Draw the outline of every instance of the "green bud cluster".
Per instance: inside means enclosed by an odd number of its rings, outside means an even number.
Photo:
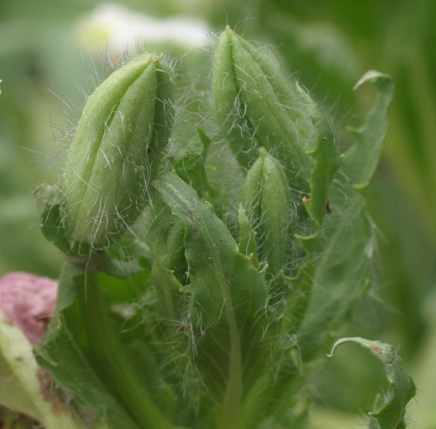
[[[63,208],[65,213],[69,239],[74,243],[85,244],[94,249],[106,248],[120,237],[139,215],[147,200],[148,186],[156,177],[164,148],[168,141],[173,115],[173,84],[169,67],[163,63],[161,56],[154,54],[143,54],[136,57],[123,67],[110,75],[95,91],[89,98],[86,104],[73,141],[68,152],[64,173],[60,180],[59,187],[63,195]]]
[[[211,93],[192,85],[197,102],[186,105],[185,88],[175,93],[171,71],[158,54],[140,54],[101,84],[87,101],[54,196],[50,187],[39,187],[36,193],[41,205],[44,234],[69,256],[60,284],[62,295],[47,341],[37,350],[39,362],[55,374],[60,385],[75,390],[80,405],[97,414],[104,408],[107,415],[100,417],[111,427],[142,428],[263,429],[268,427],[303,429],[308,406],[302,390],[307,370],[325,349],[325,340],[367,287],[374,235],[361,190],[371,179],[381,151],[374,152],[374,141],[380,144],[387,125],[385,114],[393,92],[389,78],[374,72],[364,79],[376,79],[382,95],[365,128],[356,132],[358,143],[340,157],[329,124],[312,98],[295,80],[285,78],[272,60],[227,27],[217,40],[212,63],[212,104],[202,99]],[[135,252],[122,280],[109,278],[120,274],[113,266],[124,266],[114,255],[124,243],[107,250],[143,213],[135,227]],[[231,193],[216,184],[235,179]],[[176,128],[173,132],[174,106],[178,108]],[[182,87],[186,76],[179,74],[177,82]],[[172,93],[181,94],[185,109],[178,105],[180,99]],[[171,149],[163,153],[170,136]],[[68,360],[68,372],[61,364]],[[414,392],[409,380],[409,396]]]
[[[247,214],[251,224],[255,227],[257,234],[257,244],[259,249],[257,253],[261,259],[268,262],[269,271],[276,277],[285,267],[289,256],[291,212],[291,199],[284,170],[278,160],[261,148],[259,157],[248,171],[239,194],[239,201]]]
[[[296,273],[295,259],[301,258],[304,252],[299,252],[305,236],[316,236],[320,230],[326,210],[330,185],[341,163],[329,125],[317,105],[306,91],[294,80],[285,78],[274,62],[228,27],[219,37],[214,51],[212,86],[216,119],[241,167],[247,172],[239,198],[257,236],[257,247],[260,259],[268,264],[270,273],[275,277],[293,267],[292,276]]]

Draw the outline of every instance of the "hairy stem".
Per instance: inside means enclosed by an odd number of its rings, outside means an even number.
[[[218,252],[212,252],[212,257],[219,285],[223,296],[226,313],[226,317],[229,328],[231,348],[229,362],[229,378],[223,402],[222,415],[219,424],[220,429],[241,429],[241,406],[242,384],[242,369],[241,346],[241,340],[229,288],[229,283],[225,277],[223,271],[220,258]],[[203,228],[205,237],[212,250],[215,247],[211,237],[207,232],[207,227]]]

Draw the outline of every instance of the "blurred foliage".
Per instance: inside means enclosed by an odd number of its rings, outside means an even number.
[[[375,310],[372,302],[362,301],[350,319],[347,334],[367,336],[387,341],[399,347],[407,367],[413,366],[412,376],[428,385],[430,379],[436,386],[436,371],[430,365],[436,358],[436,329],[431,312],[423,310],[434,289],[436,278],[436,86],[436,26],[436,3],[432,0],[366,0],[358,2],[311,0],[184,0],[125,0],[121,5],[162,18],[179,14],[205,19],[212,31],[221,31],[228,23],[247,38],[259,40],[274,47],[278,61],[310,91],[314,98],[336,106],[330,114],[335,129],[342,129],[344,124],[360,125],[374,97],[369,87],[355,95],[351,88],[367,69],[375,69],[391,75],[396,85],[396,95],[390,111],[390,125],[384,158],[369,192],[370,210],[380,230],[378,275],[382,305]],[[0,274],[17,269],[57,277],[61,260],[50,244],[44,241],[37,225],[37,214],[30,190],[39,181],[53,182],[86,92],[95,85],[96,72],[84,48],[78,45],[76,31],[78,20],[101,2],[93,0],[3,0],[0,4],[0,75],[1,83],[0,112]],[[313,395],[320,397],[320,403],[346,410],[369,407],[368,402],[381,381],[369,377],[361,367],[373,365],[363,356],[328,364],[323,374],[317,374]],[[429,428],[436,428],[435,397],[415,414]],[[342,149],[348,146],[351,136],[344,133],[338,136],[338,143]],[[363,386],[351,401],[347,388]],[[335,395],[329,395],[331,387],[349,383]],[[419,403],[429,392],[423,390],[418,397]],[[94,64],[100,64],[104,56],[93,58]],[[340,376],[341,371],[350,377]]]
[[[21,414],[15,413],[3,407],[0,407],[0,429],[30,429],[39,423],[33,420],[26,416]]]

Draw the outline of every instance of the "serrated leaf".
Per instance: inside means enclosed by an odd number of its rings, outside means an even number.
[[[380,156],[381,144],[386,133],[388,125],[386,111],[392,95],[387,88],[392,88],[387,82],[388,76],[375,74],[369,75],[375,83],[379,82],[382,89],[366,122],[357,135],[357,142],[348,151],[336,177],[333,181],[329,192],[333,212],[324,219],[323,236],[317,247],[318,256],[313,281],[312,295],[305,318],[300,329],[307,334],[302,339],[308,346],[305,352],[309,354],[316,349],[315,344],[325,341],[325,333],[347,314],[354,302],[365,294],[373,280],[373,259],[376,243],[374,232],[375,226],[368,213],[364,196],[360,191],[363,187],[355,187],[357,183],[369,183]],[[350,168],[356,168],[358,172],[349,177]],[[371,161],[365,162],[369,157]],[[324,329],[318,330],[322,325]]]
[[[416,387],[411,377],[403,368],[401,359],[394,350],[391,345],[377,341],[371,341],[357,336],[352,338],[343,338],[339,340],[334,344],[331,352],[328,357],[332,356],[339,345],[349,342],[354,342],[371,351],[372,354],[378,358],[382,365],[385,374],[389,382],[388,392],[384,396],[384,400],[378,409],[369,413],[371,417],[370,429],[404,429],[406,426],[404,420],[405,410],[406,404],[416,395]]]
[[[258,367],[265,363],[264,348],[262,342],[267,323],[266,314],[267,291],[262,273],[257,271],[248,257],[240,253],[237,244],[224,224],[214,213],[209,205],[199,200],[195,192],[174,173],[167,173],[152,184],[162,199],[185,226],[185,257],[190,275],[190,283],[183,289],[193,297],[190,317],[195,343],[194,347],[197,354],[196,363],[211,394],[223,401],[223,413],[230,417],[234,410],[236,416],[244,390],[254,382],[260,374]]]
[[[344,161],[344,171],[352,181],[353,185],[356,190],[362,190],[366,189],[376,169],[379,162],[388,124],[387,111],[394,94],[394,85],[390,76],[371,70],[366,73],[358,82],[353,89],[356,89],[366,82],[372,82],[377,88],[379,92],[376,102],[364,126],[358,129],[349,128],[355,136],[357,140],[357,144],[353,145],[345,154]]]
[[[315,224],[316,233],[320,228],[327,210],[326,206],[328,199],[330,186],[333,179],[342,163],[342,159],[339,155],[336,147],[334,143],[334,136],[326,119],[310,96],[302,89],[297,85],[299,91],[302,98],[305,102],[308,114],[312,122],[316,139],[313,144],[314,148],[307,152],[316,162],[315,166],[311,174],[310,183],[311,191],[310,198],[304,200],[305,207]]]

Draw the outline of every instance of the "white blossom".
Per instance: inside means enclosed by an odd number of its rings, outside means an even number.
[[[167,44],[186,49],[191,49],[195,47],[203,47],[209,44],[211,40],[208,36],[210,31],[205,22],[195,19],[180,16],[164,19],[159,19],[151,16],[136,12],[119,5],[111,3],[105,3],[100,5],[92,12],[80,20],[77,27],[77,35],[81,48],[91,53],[99,53],[106,49],[110,55],[119,55],[127,50],[134,52],[137,47],[148,50],[148,46]]]

